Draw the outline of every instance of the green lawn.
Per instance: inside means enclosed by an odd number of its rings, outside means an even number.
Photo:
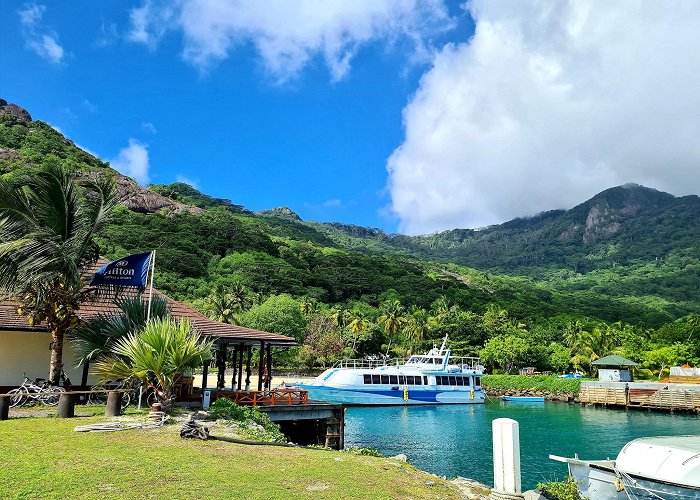
[[[173,499],[182,498],[262,498],[458,498],[460,494],[445,481],[416,470],[410,466],[393,460],[321,450],[239,445],[224,442],[184,440],[179,437],[179,425],[170,425],[154,430],[134,430],[106,433],[75,433],[74,426],[105,421],[106,417],[87,417],[68,419],[24,417],[0,422],[0,499],[147,498]]]

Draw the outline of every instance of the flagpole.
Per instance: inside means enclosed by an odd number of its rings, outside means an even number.
[[[147,323],[150,319],[151,309],[152,296],[153,288],[153,282],[155,266],[155,257],[156,251],[153,249],[151,259],[151,271],[150,284],[149,297],[147,315]]]

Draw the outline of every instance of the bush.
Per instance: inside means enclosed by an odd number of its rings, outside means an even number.
[[[542,493],[542,495],[551,500],[582,500],[587,497],[582,496],[578,489],[577,484],[570,475],[566,480],[558,482],[552,482],[538,483],[537,487]]]
[[[372,448],[362,447],[351,447],[344,450],[344,452],[349,453],[355,455],[370,456],[379,457],[383,457],[382,453],[377,450]]]
[[[537,391],[563,392],[572,393],[578,393],[580,385],[580,379],[561,379],[554,376],[544,376],[536,375],[532,376],[510,375],[484,375],[481,382],[483,387],[488,388],[513,389],[529,389]]]
[[[210,415],[216,419],[221,419],[246,425],[252,423],[261,426],[266,432],[262,433],[253,429],[247,429],[247,433],[258,440],[281,442],[286,440],[278,425],[271,421],[268,415],[262,412],[256,407],[241,406],[229,399],[223,398],[219,398],[210,406]]]

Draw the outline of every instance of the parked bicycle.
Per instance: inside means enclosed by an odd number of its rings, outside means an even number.
[[[14,395],[10,397],[10,407],[17,407],[32,404],[41,404],[51,406],[57,405],[60,397],[59,392],[64,392],[66,386],[70,386],[70,380],[61,367],[61,372],[59,382],[64,386],[53,386],[46,379],[40,378],[32,379],[27,376],[26,371],[24,374],[24,381],[18,388],[8,391],[8,393]]]
[[[88,399],[88,404],[104,405],[107,401],[108,392],[112,390],[118,390],[129,389],[122,392],[121,409],[124,410],[131,404],[137,402],[140,388],[140,385],[129,381],[114,381],[106,383],[98,384],[91,387],[91,391],[96,391],[90,393]]]

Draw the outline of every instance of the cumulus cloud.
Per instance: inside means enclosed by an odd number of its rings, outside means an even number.
[[[116,157],[110,161],[110,166],[125,175],[133,178],[140,183],[146,185],[149,181],[149,153],[146,145],[135,139],[130,138],[127,146],[121,149]]]
[[[252,2],[245,0],[182,0],[176,4],[154,0],[144,0],[143,4],[130,12],[131,27],[128,37],[131,41],[138,42],[154,47],[168,30],[181,31],[184,44],[182,57],[195,66],[204,70],[227,58],[234,47],[249,43],[255,47],[266,69],[280,82],[295,76],[316,57],[321,57],[325,62],[334,81],[342,79],[348,72],[352,60],[361,45],[378,40],[387,40],[392,43],[400,39],[406,39],[413,42],[417,54],[424,55],[431,36],[452,27],[453,22],[441,0],[314,0],[272,0],[264,2]]]
[[[197,179],[193,179],[183,174],[177,174],[176,177],[175,182],[183,183],[187,184],[196,189],[199,189],[199,180]]]
[[[597,2],[586,0],[520,2],[473,0],[469,7],[477,29],[469,43],[447,45],[435,56],[433,68],[422,77],[418,90],[404,110],[405,139],[388,160],[389,188],[393,209],[400,219],[400,231],[422,233],[456,227],[477,227],[550,209],[569,207],[610,186],[633,181],[677,194],[700,193],[700,91],[700,59],[694,55],[700,45],[700,2],[667,1],[662,7],[638,1]]]
[[[141,125],[141,129],[145,132],[153,135],[157,134],[157,129],[153,123],[149,122],[142,122]]]
[[[23,36],[28,47],[41,57],[46,60],[54,64],[60,63],[64,57],[64,48],[59,44],[57,34],[51,30],[42,26],[42,20],[46,9],[46,5],[26,4],[23,9],[18,11]]]

